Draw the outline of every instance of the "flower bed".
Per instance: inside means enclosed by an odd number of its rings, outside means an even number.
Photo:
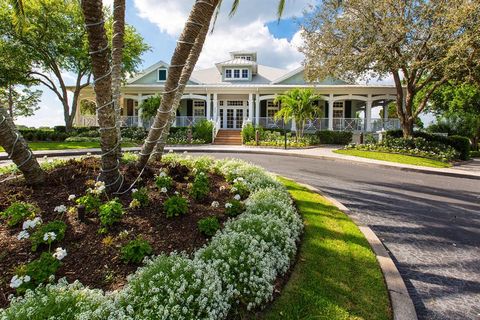
[[[190,184],[178,195],[168,195],[168,199],[179,197],[188,198],[190,203],[194,203],[193,197],[209,205],[203,207],[204,215],[198,216],[196,222],[211,234],[217,224],[224,222],[222,228],[198,250],[187,250],[183,253],[176,253],[186,248],[156,251],[158,256],[148,258],[146,264],[128,277],[128,281],[124,287],[120,285],[111,293],[105,294],[103,290],[86,288],[78,282],[68,284],[65,280],[40,286],[34,290],[28,290],[24,297],[13,298],[8,309],[0,310],[0,319],[46,319],[50,317],[69,319],[221,319],[226,317],[232,308],[259,308],[272,299],[276,278],[284,275],[291,263],[303,225],[285,188],[261,168],[236,160],[213,161],[209,158],[186,158],[170,154],[164,157],[164,166],[180,168],[178,174],[183,177],[186,169],[191,175]],[[116,205],[109,200],[103,204],[106,217],[114,217],[112,224],[106,223],[107,232],[115,234],[123,229],[117,225],[125,222],[115,222]],[[219,194],[213,198],[201,191],[206,175],[211,182],[213,177],[220,176],[224,178],[213,183]],[[158,175],[154,182],[159,198],[163,196],[162,187],[169,193],[178,187],[168,187],[169,182],[164,175]],[[141,210],[143,195],[139,187],[137,196],[129,199],[135,210]],[[182,230],[181,223],[175,227],[181,229],[182,243],[189,242],[189,233],[202,232],[198,229]],[[176,206],[178,214],[169,219],[185,219],[195,212],[182,213],[182,206]],[[64,251],[53,253],[64,258],[65,264],[74,253],[74,248],[67,248],[68,255],[65,259]],[[138,250],[150,252],[142,239],[138,239]],[[102,192],[101,184],[93,187],[86,195]],[[213,214],[220,222],[215,223],[213,219],[200,223]],[[102,261],[91,262],[98,268]],[[51,256],[53,251],[47,250],[44,244],[44,250]],[[79,269],[85,265],[76,260]],[[175,175],[169,173],[175,185]],[[233,216],[226,221],[227,214]],[[130,248],[126,251],[138,252]]]
[[[353,149],[367,151],[375,151],[402,154],[427,158],[447,162],[452,161],[459,158],[459,153],[452,147],[438,142],[428,141],[423,138],[419,137],[417,138],[412,138],[408,139],[402,138],[388,138],[379,143],[371,143],[356,145],[358,144],[350,144],[345,147],[345,149]]]

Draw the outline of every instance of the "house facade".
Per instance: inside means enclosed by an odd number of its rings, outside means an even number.
[[[330,130],[345,130],[359,132],[370,132],[399,128],[399,119],[388,119],[388,112],[383,112],[384,117],[379,117],[379,110],[386,107],[387,103],[395,99],[396,91],[395,86],[381,85],[364,85],[350,84],[340,80],[329,79],[311,84],[305,80],[303,67],[291,70],[270,67],[257,63],[257,53],[248,51],[231,52],[231,59],[217,63],[211,68],[194,71],[186,87],[173,126],[189,126],[202,119],[214,121],[217,129],[232,130],[240,130],[246,122],[268,128],[283,128],[283,122],[273,119],[280,106],[274,103],[275,97],[292,88],[311,88],[323,98],[318,101],[318,118],[308,121],[305,127],[305,131]],[[139,106],[145,99],[163,92],[168,73],[168,64],[160,61],[129,79],[122,89],[122,121],[124,126],[135,126],[149,128],[152,119],[143,119]],[[97,126],[96,116],[77,112],[75,122],[77,126]],[[82,90],[79,101],[84,100],[94,101],[93,87],[89,87]],[[285,124],[290,129],[295,130],[295,121]],[[372,117],[372,110],[377,115]]]

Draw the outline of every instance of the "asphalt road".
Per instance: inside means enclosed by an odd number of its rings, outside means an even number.
[[[268,155],[231,154],[217,153],[212,155],[219,158],[230,157],[245,159],[262,166],[271,171],[314,186],[341,202],[358,215],[361,221],[370,226],[388,249],[404,280],[415,305],[419,319],[480,319],[480,180],[457,178],[387,169],[349,162]]]

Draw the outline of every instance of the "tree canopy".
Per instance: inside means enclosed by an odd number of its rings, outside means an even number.
[[[67,127],[71,126],[77,110],[77,104],[80,90],[91,84],[91,66],[84,23],[79,1],[73,0],[59,1],[55,0],[25,1],[23,8],[25,15],[20,29],[15,26],[15,12],[10,5],[3,2],[0,6],[0,32],[3,36],[3,40],[9,43],[14,43],[21,47],[23,51],[28,53],[28,59],[13,59],[14,64],[24,64],[24,61],[28,61],[28,75],[52,90],[61,102],[64,110],[64,117]],[[123,64],[123,74],[134,72],[141,61],[140,55],[148,49],[142,38],[132,26],[127,26],[125,34],[125,46]],[[106,26],[111,37],[112,23],[111,14],[107,13],[108,18]],[[69,84],[72,88],[73,96],[69,97],[68,88]],[[73,80],[68,83],[72,76]]]
[[[456,73],[448,70],[452,68],[462,73],[466,72],[466,58],[472,49],[473,44],[478,43],[479,26],[471,21],[477,21],[480,10],[480,2],[468,0],[412,1],[400,1],[380,0],[376,1],[358,0],[347,1],[325,0],[312,12],[308,13],[303,24],[305,44],[302,50],[306,56],[306,76],[311,80],[321,79],[330,76],[342,78],[352,82],[373,77],[393,77],[397,91],[396,109],[405,135],[411,135],[416,118],[425,108],[432,93]],[[414,100],[417,93],[423,89],[427,90],[422,100],[414,108]]]

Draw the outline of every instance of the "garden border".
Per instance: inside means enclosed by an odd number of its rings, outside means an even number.
[[[393,320],[416,320],[418,319],[414,305],[403,280],[398,270],[383,244],[370,227],[360,222],[357,216],[350,211],[347,207],[337,200],[325,194],[320,190],[310,185],[296,181],[295,182],[311,191],[319,194],[324,197],[345,214],[354,222],[365,237],[373,250],[383,274],[389,295],[393,314]]]

